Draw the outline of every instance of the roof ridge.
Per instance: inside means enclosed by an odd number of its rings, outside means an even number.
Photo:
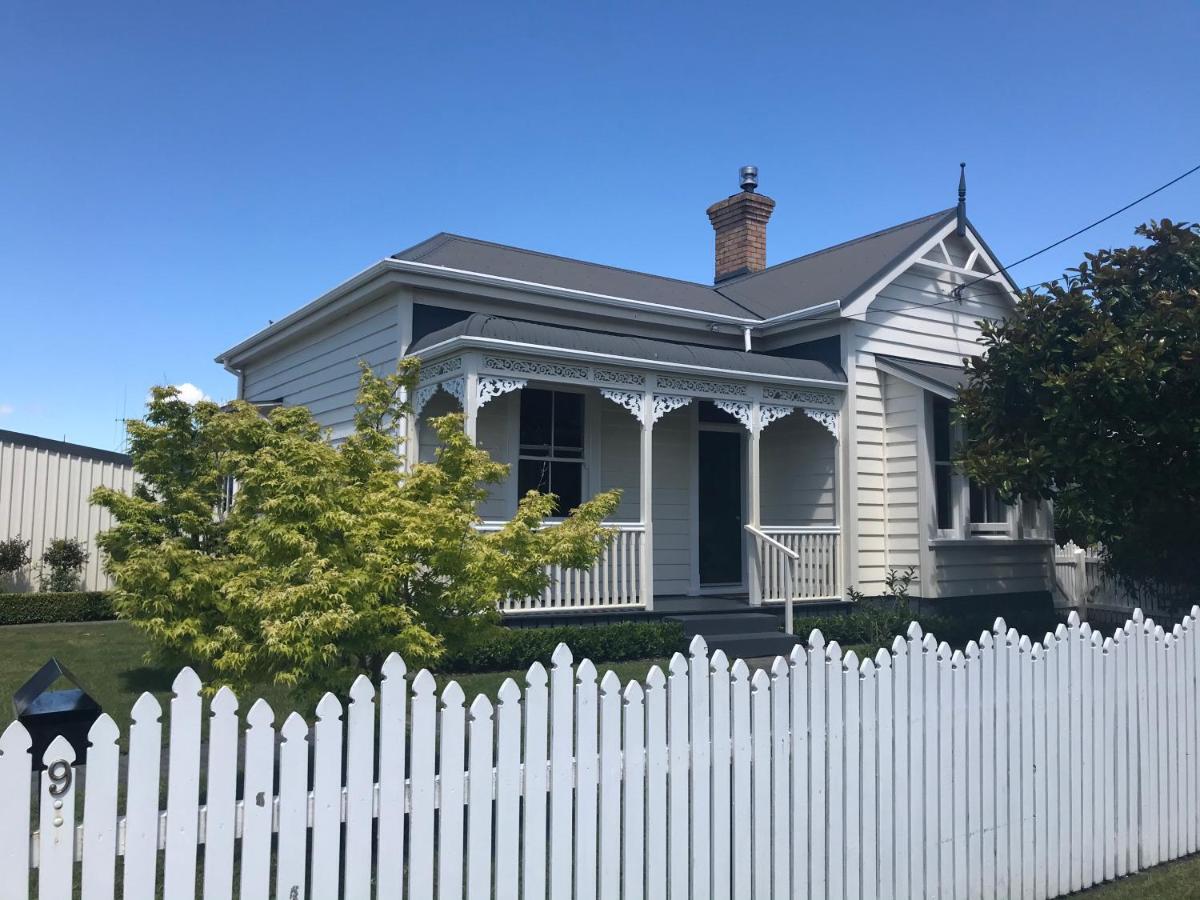
[[[924,221],[945,217],[956,212],[956,208],[952,207],[937,212],[922,216],[867,234],[802,255],[767,267],[756,272],[746,274],[721,282],[720,287],[738,284],[775,270],[834,251],[839,250],[906,228]]]
[[[645,277],[678,283],[713,291],[715,286],[686,279],[669,276],[567,256],[487,240],[450,232],[441,232],[411,247],[393,254],[392,258],[401,258],[401,255],[427,244],[432,245],[420,255],[425,257],[450,240],[459,240],[479,245],[577,264],[585,265]]]

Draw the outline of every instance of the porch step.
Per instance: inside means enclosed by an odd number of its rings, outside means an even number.
[[[749,633],[715,634],[704,633],[703,637],[708,646],[710,653],[717,649],[723,650],[730,661],[763,657],[786,656],[799,641],[795,635],[790,636],[777,631]]]
[[[753,612],[732,612],[730,613],[704,613],[672,615],[664,617],[669,621],[678,622],[682,625],[685,635],[689,639],[697,634],[707,635],[712,634],[730,635],[778,632],[780,619],[771,613]]]

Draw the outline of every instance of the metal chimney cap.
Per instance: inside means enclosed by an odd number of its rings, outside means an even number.
[[[739,174],[740,185],[743,191],[752,192],[758,187],[758,171],[756,166],[750,165],[740,167]]]

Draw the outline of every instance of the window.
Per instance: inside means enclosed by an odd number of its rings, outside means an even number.
[[[969,485],[969,521],[973,527],[972,531],[1001,531],[1007,529],[1009,507],[1001,501],[995,489],[983,486],[972,480]],[[974,527],[976,526],[993,526],[991,527]]]
[[[933,440],[933,459],[937,528],[941,531],[948,531],[954,529],[954,498],[953,491],[954,483],[952,461],[952,429],[950,417],[950,401],[941,397],[933,397],[932,402]]]
[[[553,516],[564,516],[583,501],[583,463],[584,399],[583,394],[535,389],[523,389],[520,396],[520,422],[518,470],[518,495],[522,497],[530,490],[556,494],[558,501]]]

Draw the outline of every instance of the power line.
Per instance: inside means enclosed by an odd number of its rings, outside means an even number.
[[[1063,238],[1040,249],[1006,266],[1001,266],[1001,272],[1008,275],[1008,270],[1026,262],[1077,237],[1122,213],[1200,170],[1200,163],[1185,172],[1105,216]],[[976,279],[956,288],[954,292],[960,299],[963,290],[986,279],[986,275],[984,278]]]

